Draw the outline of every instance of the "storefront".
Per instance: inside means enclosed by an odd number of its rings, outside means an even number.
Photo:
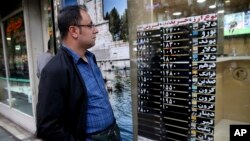
[[[47,43],[49,39],[53,38],[52,5],[51,0],[44,1],[34,0],[22,0],[14,1],[10,0],[5,4],[1,4],[0,13],[1,13],[0,22],[1,27],[0,30],[0,56],[1,64],[0,71],[1,69],[0,78],[0,113],[20,125],[24,128],[34,133],[35,131],[35,108],[38,84],[39,81],[36,76],[36,60],[38,55],[47,50]],[[52,39],[51,44],[52,48],[55,46]]]
[[[249,91],[250,79],[249,75],[250,71],[250,51],[249,44],[250,26],[249,22],[250,16],[250,2],[247,0],[181,0],[151,0],[135,1],[129,0],[128,5],[129,28],[132,84],[134,140],[204,140],[229,141],[229,126],[233,124],[250,124],[249,104],[250,98]]]
[[[229,141],[229,127],[233,124],[250,124],[249,103],[250,67],[249,63],[250,59],[250,0],[150,0],[128,0],[128,8],[124,17],[128,16],[130,63],[129,65],[132,91],[133,132],[128,131],[129,135],[134,134],[134,140],[204,140]],[[35,132],[35,105],[37,101],[38,85],[39,81],[36,75],[36,60],[39,54],[47,50],[47,44],[49,40],[55,54],[60,43],[56,20],[59,9],[63,6],[77,2],[88,6],[89,12],[99,31],[96,47],[101,50],[99,55],[103,57],[99,59],[100,66],[106,69],[106,65],[102,66],[103,60],[113,66],[106,58],[110,55],[112,60],[118,59],[117,41],[113,41],[113,35],[109,31],[108,21],[103,18],[103,0],[67,0],[63,1],[57,0],[48,0],[44,1],[36,0],[10,0],[5,4],[1,4],[0,9],[0,96],[0,113],[32,132]],[[124,130],[131,127],[127,125],[129,120],[125,120]],[[115,51],[110,54],[109,49]]]

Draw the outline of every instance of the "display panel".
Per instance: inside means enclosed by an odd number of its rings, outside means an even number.
[[[233,35],[248,34],[250,33],[250,11],[246,11],[244,12],[240,12],[236,13],[226,14],[224,17],[224,35],[227,36]]]
[[[137,33],[138,87],[138,135],[153,140],[206,140],[213,140],[214,128],[215,95],[216,75],[216,70],[217,36],[217,14],[211,14],[191,17],[138,26]],[[155,119],[149,118],[147,115],[158,117]]]

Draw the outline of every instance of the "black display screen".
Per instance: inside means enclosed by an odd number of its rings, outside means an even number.
[[[189,140],[190,138],[204,140],[213,139],[215,110],[216,76],[217,42],[217,21],[204,21],[200,23],[198,19],[195,23],[189,22],[186,24],[178,26],[166,27],[160,24],[158,28],[147,30],[142,30],[137,32],[137,51],[138,101],[138,135],[146,137],[155,140]]]

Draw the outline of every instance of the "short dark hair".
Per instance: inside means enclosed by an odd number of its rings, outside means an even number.
[[[65,7],[64,8],[60,10],[58,17],[58,26],[61,36],[62,40],[67,34],[69,29],[69,26],[73,25],[77,25],[81,23],[80,22],[82,18],[80,12],[82,10],[86,11],[87,13],[87,9],[85,5],[73,5]]]

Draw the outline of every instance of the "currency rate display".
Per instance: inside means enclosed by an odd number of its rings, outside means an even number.
[[[138,64],[137,68],[138,80],[138,135],[153,140],[214,140],[213,133],[214,135],[215,100],[216,72],[217,34],[217,14],[205,15],[185,18],[138,26],[137,31],[137,60]]]

